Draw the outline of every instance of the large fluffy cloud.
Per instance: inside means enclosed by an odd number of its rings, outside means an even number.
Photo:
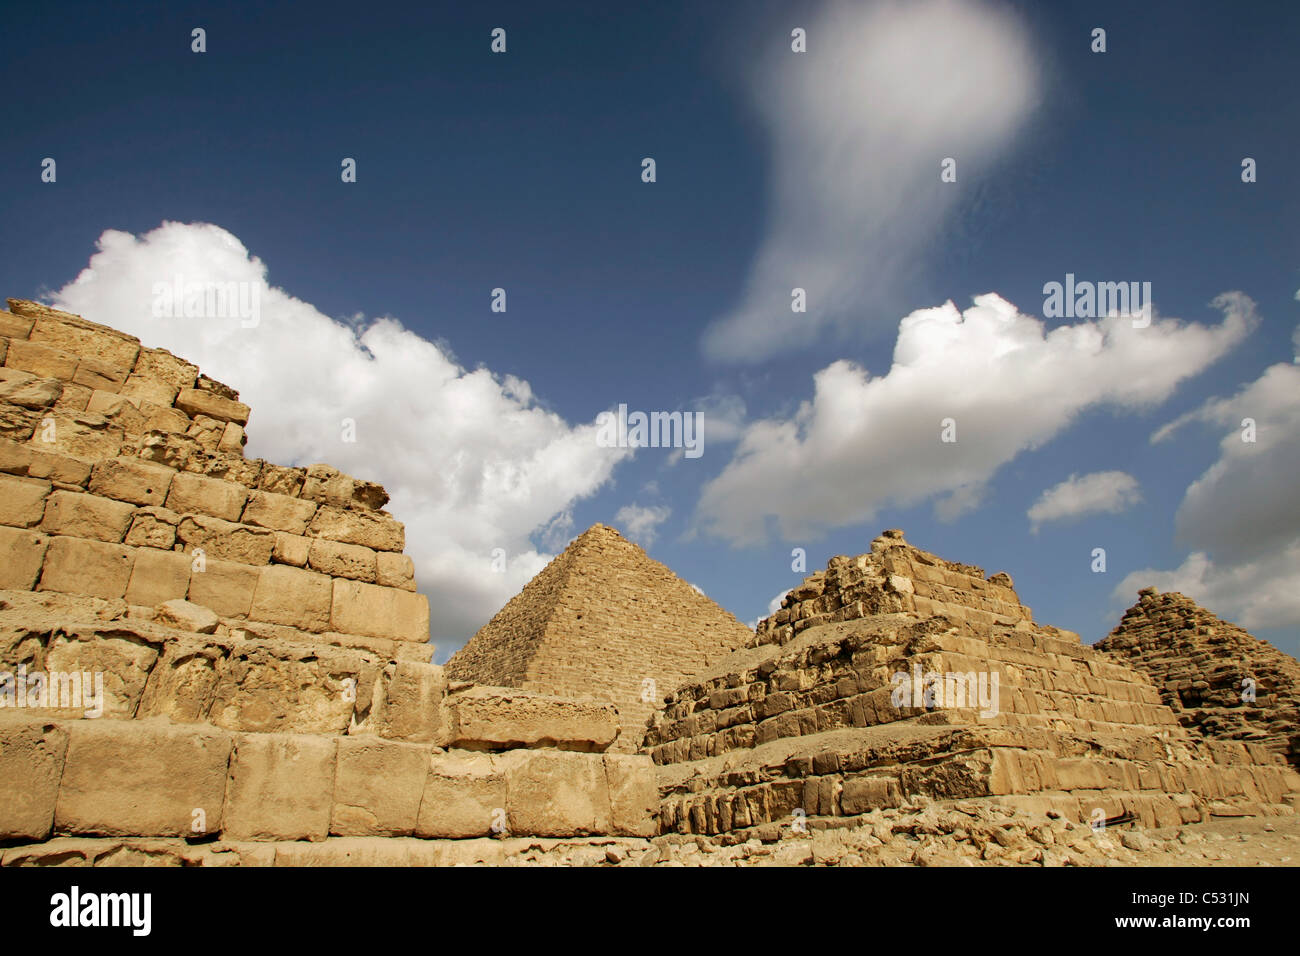
[[[791,52],[789,39],[772,44],[772,54],[754,61],[748,87],[770,142],[769,224],[738,306],[707,330],[705,352],[723,359],[764,359],[827,323],[862,319],[861,301],[879,301],[939,231],[964,189],[1012,139],[1039,98],[1036,59],[1026,29],[1008,8],[974,0],[890,0],[886,2],[829,2],[807,27],[807,53]],[[948,157],[957,160],[957,183],[940,182],[940,163]],[[792,313],[791,292],[795,286],[807,290],[807,312]]]
[[[1153,442],[1164,442],[1195,422],[1220,430],[1219,458],[1188,487],[1176,516],[1177,539],[1192,551],[1176,570],[1145,569],[1128,575],[1115,590],[1116,599],[1131,603],[1135,590],[1148,585],[1184,593],[1220,614],[1250,628],[1300,627],[1300,511],[1297,507],[1297,476],[1300,472],[1300,366],[1289,363],[1276,363],[1232,397],[1215,399],[1160,429],[1152,437]]]
[[[728,466],[701,494],[698,519],[705,529],[741,545],[764,540],[770,518],[785,539],[803,539],[827,528],[865,522],[883,505],[907,506],[946,493],[939,511],[948,518],[978,504],[983,487],[1002,464],[1057,435],[1083,410],[1091,407],[1138,408],[1165,400],[1179,382],[1205,368],[1242,339],[1255,324],[1254,303],[1238,292],[1214,300],[1224,319],[1214,327],[1162,318],[1141,329],[1129,319],[1113,317],[1047,330],[1044,324],[994,294],[982,295],[963,313],[951,303],[914,312],[901,321],[890,372],[876,379],[852,362],[838,361],[814,375],[814,395],[791,417],[760,420],[747,427]],[[945,419],[956,442],[942,441]]]
[[[167,223],[142,236],[107,230],[85,271],[52,296],[54,305],[139,336],[146,344],[167,348],[237,389],[253,410],[247,453],[281,463],[330,463],[352,474],[384,484],[393,498],[389,508],[407,525],[407,549],[414,559],[421,589],[430,599],[434,640],[454,646],[467,637],[550,559],[531,544],[531,534],[541,532],[545,548],[572,527],[567,508],[602,485],[626,450],[599,448],[593,424],[572,425],[535,403],[527,382],[483,369],[465,370],[443,349],[390,318],[344,324],[267,282],[267,268],[230,233],[211,224]],[[178,276],[185,283],[237,283],[261,308],[257,325],[234,318],[154,317],[155,284],[173,284]],[[345,441],[344,419],[355,422],[355,442]]]

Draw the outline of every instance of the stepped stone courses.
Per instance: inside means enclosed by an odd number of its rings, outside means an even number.
[[[612,528],[597,524],[579,536],[447,662],[447,673],[454,678],[515,687],[567,697],[593,697],[617,704],[623,730],[614,748],[628,753],[638,749],[644,727],[664,694],[750,639],[753,634],[732,616]]]
[[[243,457],[250,411],[234,390],[202,374],[193,365],[114,330],[24,300],[0,312],[0,691],[0,842],[4,863],[119,862],[302,864],[500,860],[525,852],[510,836],[546,837],[551,855],[623,854],[655,831],[656,790],[650,757],[606,755],[619,727],[614,707],[512,690],[450,683],[430,658],[428,603],[417,591],[402,524],[384,511],[385,490],[325,465],[286,467]],[[219,838],[197,856],[177,846],[197,836]],[[423,850],[402,842],[380,851],[364,840],[417,838]],[[305,841],[321,847],[307,855],[293,848]]]
[[[1096,646],[1148,675],[1182,725],[1211,738],[1257,742],[1284,758],[1293,766],[1300,767],[1300,663],[1239,627],[1223,621],[1177,592],[1162,594],[1150,587],[1139,592],[1139,601],[1125,613],[1119,625]],[[1253,700],[1247,699],[1248,682],[1253,682]]]

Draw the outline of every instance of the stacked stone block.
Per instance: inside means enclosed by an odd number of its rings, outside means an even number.
[[[784,611],[813,602],[811,614],[831,616],[772,640],[781,628],[793,628],[788,613],[759,626],[756,642],[674,693],[645,736],[645,748],[660,768],[662,828],[710,835],[790,824],[796,812],[823,824],[916,800],[986,799],[1060,812],[1080,821],[1135,819],[1150,827],[1203,819],[1206,815],[1284,812],[1300,778],[1258,742],[1205,741],[1185,732],[1145,675],[1079,642],[1075,634],[1036,624],[1004,594],[961,584],[984,579],[978,570],[915,555],[898,532],[886,532],[867,556],[837,559],[793,594]],[[986,713],[981,702],[949,692],[918,698],[911,680],[928,674],[997,677],[998,703]],[[920,613],[900,600],[922,566],[944,572],[944,613]],[[1000,604],[996,612],[973,605],[980,598]],[[966,595],[961,605],[951,595],[960,589]]]
[[[454,862],[462,851],[376,848],[372,840],[507,842],[512,837],[641,839],[653,833],[656,792],[649,757],[605,753],[619,730],[614,706],[450,681],[430,660],[428,602],[418,594],[401,524],[385,511],[385,490],[325,465],[286,467],[243,457],[249,410],[236,393],[187,362],[111,329],[29,302],[14,300],[0,316],[0,838],[5,863],[152,859],[165,862],[256,863]],[[103,681],[92,708],[73,676]],[[205,856],[183,848],[197,837],[215,841]],[[501,858],[500,848],[463,851],[467,857]],[[304,855],[299,842],[321,842],[322,849]]]
[[[1236,625],[1224,621],[1178,592],[1160,594],[1154,587],[1140,590],[1138,602],[1126,611],[1119,625],[1096,648],[1147,674],[1184,727],[1214,739],[1251,741],[1263,744],[1294,766],[1300,767],[1300,663]]]

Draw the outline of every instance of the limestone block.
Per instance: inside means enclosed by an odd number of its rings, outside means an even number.
[[[300,568],[305,567],[309,556],[311,544],[315,539],[276,531],[272,559],[274,563],[285,564]]]
[[[308,467],[300,497],[339,508],[346,508],[352,501],[355,480],[330,466],[322,464],[315,464]]]
[[[30,409],[45,409],[55,404],[62,396],[65,387],[59,380],[52,378],[43,378],[22,370],[7,367],[0,369],[0,402],[5,402]]]
[[[391,551],[400,552],[404,550],[404,527],[400,522],[380,513],[364,511],[348,511],[323,504],[317,511],[310,524],[308,533],[313,536],[368,547],[378,551]]]
[[[656,817],[659,801],[656,773],[652,759],[646,754],[605,754],[604,763],[610,806],[610,832],[616,835],[652,837],[657,833]]]
[[[196,442],[188,436],[165,430],[152,429],[146,431],[140,439],[138,457],[165,465],[174,469],[183,469],[194,455],[202,451]]]
[[[499,758],[507,777],[507,812],[509,832],[516,835],[552,836],[556,837],[604,834],[610,832],[610,807],[603,755],[546,750],[517,750],[506,753]]]
[[[92,390],[85,386],[72,382],[63,382],[60,396],[54,407],[69,413],[86,411],[90,399],[93,394]]]
[[[215,613],[207,608],[182,599],[172,599],[160,603],[156,609],[155,623],[168,627],[199,634],[214,634],[220,621]]]
[[[37,428],[44,422],[47,426],[53,420],[50,416],[43,416],[39,410],[30,410],[11,405],[0,403],[0,438],[15,442],[30,442]],[[43,440],[53,443],[53,432],[46,428],[42,429]]]
[[[134,457],[119,457],[96,463],[92,468],[89,489],[94,494],[142,506],[162,506],[166,500],[168,491],[175,473],[172,469]]]
[[[195,416],[186,433],[197,441],[201,447],[210,452],[215,452],[218,448],[226,426],[225,422],[201,414]]]
[[[613,704],[548,696],[515,689],[477,685],[446,697],[449,746],[465,749],[503,749],[523,747],[556,747],[561,749],[594,752],[604,751],[617,737],[619,729],[618,711]]]
[[[376,552],[368,548],[317,538],[312,541],[307,565],[312,569],[328,575],[373,583],[376,577]]]
[[[431,758],[427,746],[387,741],[368,736],[347,736],[339,739],[333,808],[330,833],[339,836],[409,836],[415,830]]]
[[[27,476],[33,460],[34,450],[27,446],[8,439],[0,438],[0,472],[20,476]]]
[[[262,490],[293,497],[298,495],[303,485],[305,478],[305,469],[267,464],[263,471],[258,487]]]
[[[371,719],[374,732],[384,738],[430,743],[438,738],[442,720],[442,709],[447,683],[442,667],[428,663],[399,661],[385,669],[387,681],[375,706]]]
[[[334,579],[330,624],[331,629],[350,633],[425,643],[429,638],[429,612],[427,600],[423,595],[344,579]]]
[[[249,614],[252,620],[286,625],[314,632],[324,631],[330,627],[333,584],[328,576],[284,565],[272,565],[262,570]]]
[[[304,534],[317,506],[314,502],[266,491],[254,491],[249,497],[241,519],[245,523],[300,536]]]
[[[164,349],[142,349],[133,368],[133,374],[144,380],[159,382],[172,386],[177,390],[192,388],[199,374],[197,366],[174,356]]]
[[[124,441],[124,430],[103,416],[91,413],[55,409],[41,419],[28,442],[37,450],[93,461],[117,456]]]
[[[182,412],[174,408],[148,403],[141,408],[146,418],[144,427],[146,431],[156,430],[166,433],[175,433],[184,434],[188,429],[190,422],[189,418]]]
[[[493,825],[502,831],[507,825],[505,810],[507,803],[506,776],[497,759],[488,753],[434,753],[431,759],[414,835],[428,839],[460,839],[491,836],[494,832]]]
[[[0,526],[0,589],[32,590],[40,573],[49,539],[41,533]]]
[[[6,475],[0,475],[0,524],[17,528],[31,528],[40,524],[43,518],[46,504],[46,499],[51,490],[50,482],[39,479]]]
[[[250,412],[248,405],[223,397],[208,390],[188,388],[180,391],[174,403],[176,407],[192,417],[200,414],[223,421],[230,421],[240,425],[247,425]]]
[[[71,675],[75,673],[93,675],[96,695],[102,678],[103,699],[99,701],[82,700],[64,699],[56,702],[51,692],[51,710],[57,702],[59,712],[70,717],[84,716],[127,719],[135,714],[151,669],[158,658],[158,650],[135,628],[114,626],[101,629],[75,629],[52,638],[46,652],[44,664],[48,671]],[[101,708],[102,714],[87,713]]]
[[[74,377],[77,365],[77,357],[69,352],[40,342],[19,339],[11,341],[6,357],[5,363],[7,367],[29,372],[41,378],[51,378],[70,382]]]
[[[48,534],[65,535],[112,543],[121,543],[130,525],[134,509],[131,504],[80,492],[54,491],[49,495],[41,527]]]
[[[53,722],[19,719],[15,716],[0,721],[0,841],[42,841],[50,837],[58,791],[67,745],[67,732]]]
[[[167,499],[167,507],[180,513],[206,515],[237,523],[243,511],[249,490],[242,485],[188,473],[179,473],[173,479]]]
[[[27,338],[34,323],[32,318],[14,314],[0,309],[0,335],[13,339],[23,339]]]
[[[181,516],[165,508],[155,507],[140,508],[133,513],[131,525],[124,539],[124,543],[137,547],[145,547],[161,549],[170,551],[175,543],[176,528]]]
[[[868,812],[874,809],[896,807],[902,805],[902,792],[897,779],[885,776],[857,776],[846,779],[841,797],[841,804],[844,815],[854,815]]]
[[[408,555],[392,552],[377,552],[376,583],[382,586],[412,591],[416,590],[413,561]]]
[[[82,355],[79,359],[78,366],[73,378],[74,382],[89,388],[117,392],[121,390],[129,371],[89,355]]]
[[[209,559],[213,557],[258,566],[268,564],[274,545],[274,533],[263,529],[234,523],[213,517],[187,515],[178,523],[177,540],[184,545],[186,552],[201,548]]]
[[[148,402],[161,407],[171,407],[179,391],[178,387],[157,379],[154,379],[132,372],[117,391],[124,397],[140,403]]]
[[[218,450],[242,455],[244,447],[247,441],[247,437],[243,427],[232,422],[227,422],[218,444]]]
[[[128,585],[135,551],[119,545],[60,536],[51,539],[47,548],[38,589],[98,597],[111,600],[124,597]]]
[[[128,604],[150,607],[178,599],[183,601],[189,592],[192,559],[186,554],[145,548],[136,552],[130,580],[125,596]]]
[[[168,640],[161,656],[151,671],[137,710],[137,718],[164,716],[175,722],[192,723],[205,722],[218,680],[218,672],[224,665],[229,648],[215,642],[195,639]]]
[[[362,654],[322,644],[300,644],[283,641],[250,640],[237,642],[218,673],[208,720],[217,727],[247,732],[315,733],[341,735],[347,730],[368,673],[373,684],[374,665],[367,668]]]
[[[88,355],[114,366],[127,369],[133,368],[140,349],[139,340],[118,331],[71,314],[46,308],[37,316],[29,337],[34,342],[40,342],[79,355]]]
[[[249,615],[260,577],[260,569],[243,563],[206,558],[196,566],[194,559],[190,558],[192,568],[188,596],[190,602],[206,607],[224,617],[241,618]]]
[[[265,463],[259,459],[246,459],[240,454],[217,451],[204,454],[204,463],[201,468],[193,458],[187,465],[186,470],[204,474],[210,477],[241,485],[250,490],[257,487]]]
[[[221,831],[227,769],[231,748],[231,735],[200,725],[171,726],[153,721],[76,721],[69,724],[69,744],[55,812],[55,832],[66,834],[129,835],[187,837]]]
[[[336,768],[336,742],[334,738],[281,734],[244,734],[237,738],[231,760],[227,804],[224,817],[223,838],[230,840],[325,840],[329,833]]]

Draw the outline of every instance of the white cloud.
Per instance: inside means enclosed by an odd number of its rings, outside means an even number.
[[[707,354],[724,359],[759,361],[829,324],[862,321],[861,301],[881,302],[922,253],[993,159],[1006,149],[1039,99],[1038,66],[1029,34],[1010,8],[977,0],[909,0],[905,2],[828,3],[807,26],[808,53],[791,53],[788,39],[754,62],[747,85],[770,142],[768,225],[738,305],[708,329],[703,343]],[[957,159],[957,183],[940,182],[940,164],[945,158]],[[807,291],[807,313],[793,313],[790,296],[796,286]]]
[[[766,614],[761,618],[756,618],[745,625],[751,630],[755,630],[759,621],[776,613],[780,608],[785,598],[793,589],[785,589],[773,597],[769,602]]]
[[[1075,474],[1044,492],[1027,513],[1035,532],[1042,523],[1074,518],[1089,514],[1108,513],[1113,514],[1122,512],[1141,500],[1140,486],[1134,477],[1121,471],[1103,471],[1080,476]]]
[[[628,536],[645,548],[649,548],[657,537],[657,528],[671,515],[671,508],[667,506],[643,506],[631,504],[621,508],[615,515],[615,522],[624,529]]]
[[[1300,510],[1296,506],[1297,476],[1300,472],[1300,365],[1278,362],[1232,397],[1214,399],[1156,431],[1151,441],[1163,443],[1192,422],[1223,428],[1219,458],[1188,487],[1176,515],[1177,541],[1192,550],[1180,567],[1172,571],[1146,569],[1129,574],[1115,591],[1115,599],[1131,602],[1137,589],[1151,584],[1161,590],[1179,590],[1221,615],[1249,628],[1300,627]]]
[[[994,294],[979,296],[963,314],[951,303],[914,312],[901,320],[891,370],[877,379],[850,361],[837,361],[814,375],[814,395],[789,419],[758,420],[746,428],[730,464],[702,491],[697,518],[703,529],[742,545],[764,541],[769,516],[785,540],[804,540],[828,528],[866,522],[883,506],[905,507],[944,493],[961,492],[945,507],[948,513],[969,502],[972,486],[984,486],[1001,465],[1060,434],[1084,409],[1101,406],[1133,410],[1165,400],[1179,382],[1203,369],[1244,338],[1257,321],[1251,300],[1237,292],[1214,300],[1225,316],[1215,327],[1157,318],[1145,329],[1135,329],[1131,320],[1114,317],[1051,329]],[[941,421],[955,419],[957,442],[941,442]]]
[[[140,237],[114,230],[104,232],[86,270],[52,296],[54,305],[139,336],[146,345],[168,348],[237,390],[252,409],[247,454],[286,464],[330,463],[358,477],[383,483],[392,497],[389,509],[406,524],[408,553],[414,558],[421,590],[430,598],[433,635],[441,654],[470,635],[551,558],[533,547],[530,536],[542,530],[550,541],[571,531],[570,505],[604,485],[626,450],[597,447],[595,424],[571,425],[535,403],[527,382],[482,368],[467,371],[443,348],[404,328],[397,319],[339,322],[266,282],[266,265],[251,256],[236,237],[215,225],[167,223]],[[247,329],[236,319],[152,318],[153,286],[179,275],[187,282],[243,282],[259,296],[261,323]],[[356,443],[340,441],[343,418],[356,420]],[[491,571],[493,549],[506,552],[506,573]]]

